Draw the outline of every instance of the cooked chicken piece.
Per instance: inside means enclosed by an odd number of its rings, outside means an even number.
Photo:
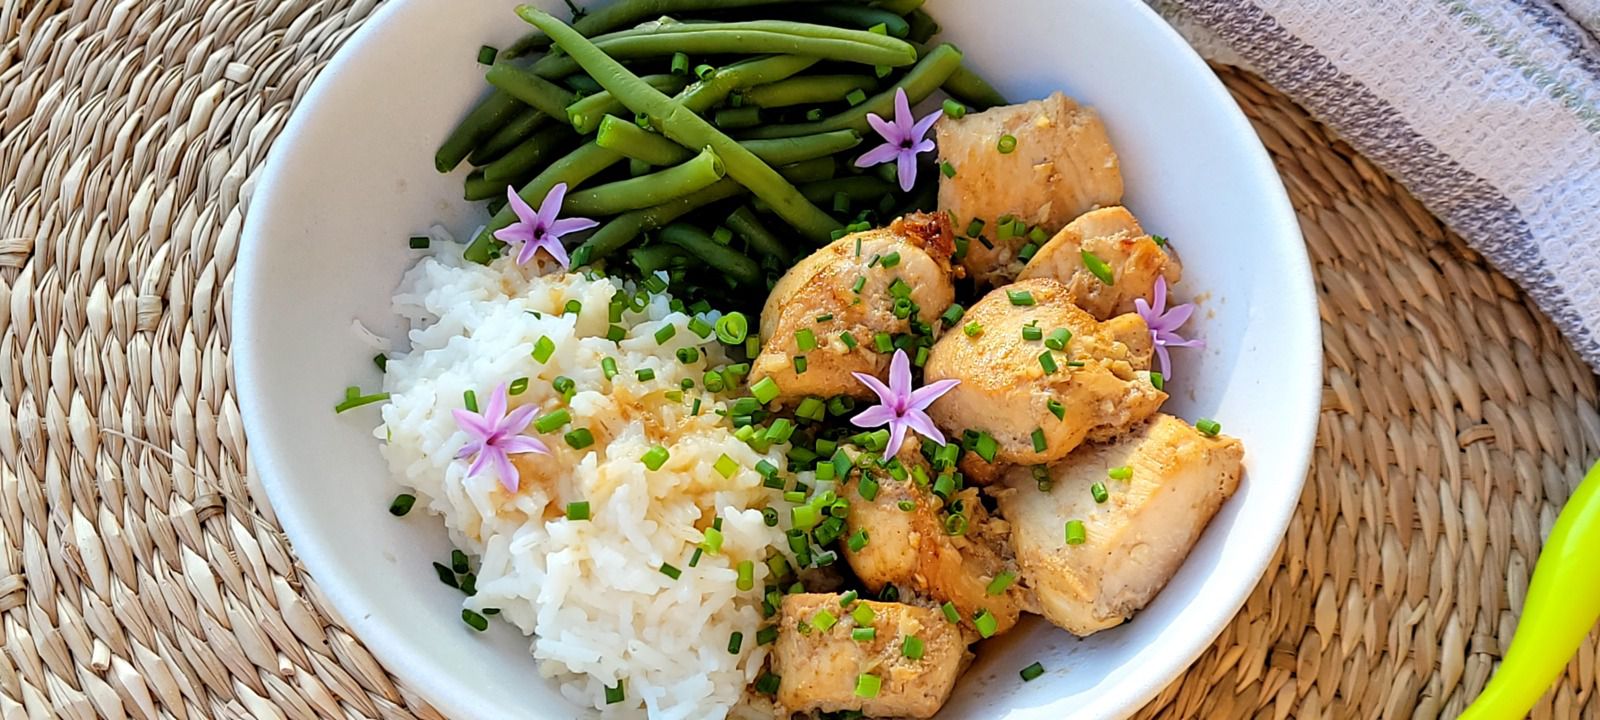
[[[954,166],[955,176],[940,178],[939,207],[954,213],[955,230],[963,235],[974,219],[984,222],[983,236],[992,247],[973,238],[962,263],[981,286],[1005,284],[1023,268],[1017,256],[1031,228],[1038,227],[1048,236],[1088,210],[1121,203],[1123,188],[1118,159],[1098,115],[1058,92],[1043,100],[996,108],[959,119],[947,118],[936,125],[940,159]],[[1022,233],[1001,232],[998,220],[1008,216],[1026,225]],[[1008,153],[999,150],[1004,136],[1014,137],[1014,149]]]
[[[1017,275],[1019,280],[1042,277],[1059,280],[1068,286],[1070,300],[1101,321],[1119,314],[1135,312],[1135,298],[1152,299],[1156,278],[1164,276],[1170,287],[1181,279],[1181,268],[1177,258],[1169,253],[1141,228],[1135,217],[1122,206],[1092,210],[1075,219],[1048,241]],[[1113,280],[1109,285],[1088,268],[1084,253],[1088,253],[1105,264]]]
[[[1101,323],[1070,302],[1070,289],[1056,280],[1037,278],[994,289],[971,308],[961,322],[982,330],[949,333],[932,348],[925,370],[925,383],[954,378],[962,382],[930,406],[929,415],[946,434],[960,437],[966,430],[989,434],[996,447],[990,462],[977,451],[963,455],[962,471],[976,483],[995,481],[1006,464],[1046,464],[1061,458],[1086,440],[1097,441],[1115,437],[1154,413],[1168,395],[1152,386],[1148,371],[1153,348],[1146,324],[1136,315],[1123,315]],[[1062,351],[1049,348],[1061,338],[1060,329],[1070,333]],[[1024,326],[1037,327],[1041,340],[1026,339]]]
[[[1147,425],[1115,442],[1084,447],[1049,469],[1051,488],[1042,493],[1028,469],[1012,469],[997,494],[1001,512],[1013,524],[1011,537],[1025,580],[1035,595],[1046,619],[1081,637],[1119,624],[1146,605],[1175,573],[1220,505],[1237,489],[1242,469],[1243,447],[1236,438],[1206,437],[1180,419],[1159,413]],[[1066,545],[1066,524],[1069,519],[1082,521],[1086,540],[1080,545]],[[1102,482],[1109,496],[1104,503],[1096,503],[1090,487]],[[1128,479],[1109,478],[1111,469],[1131,469]]]
[[[950,260],[954,242],[944,213],[918,213],[897,219],[888,227],[848,235],[816,251],[787,271],[770,292],[761,316],[762,350],[753,363],[751,382],[771,377],[779,387],[781,401],[813,396],[847,395],[864,398],[875,398],[869,389],[851,376],[850,372],[862,372],[886,379],[892,354],[874,350],[874,338],[879,331],[897,335],[909,332],[911,321],[894,315],[895,293],[905,287],[917,310],[914,316],[937,332],[942,324],[937,320],[954,300]],[[808,331],[816,347],[801,350],[801,337]],[[796,372],[795,357],[806,357],[805,372]],[[847,332],[856,343],[854,348],[840,338]]]
[[[926,487],[896,479],[874,465],[867,469],[871,499],[861,494],[860,470],[841,492],[851,503],[846,520],[847,537],[864,529],[868,542],[860,551],[851,551],[846,544],[842,551],[851,568],[868,588],[877,593],[888,583],[938,604],[953,602],[965,625],[976,630],[973,619],[986,610],[996,621],[989,635],[1002,633],[1013,627],[1026,601],[1010,556],[1007,521],[989,515],[972,487],[955,494],[948,506]],[[914,467],[935,478],[913,443],[908,441],[898,458],[908,472]],[[990,594],[987,587],[1000,576],[998,593]],[[950,508],[957,508],[962,520],[950,520]],[[911,511],[901,509],[901,502],[910,503]]]
[[[857,710],[870,717],[930,718],[943,705],[968,659],[967,644],[959,627],[946,621],[939,610],[896,603],[857,601],[841,606],[839,594],[796,594],[783,597],[778,635],[772,654],[772,671],[782,678],[777,693],[778,704],[790,712]],[[851,632],[858,627],[872,627],[876,634],[869,640],[855,640]],[[921,644],[920,658],[909,658],[905,650],[907,638],[916,638],[912,645]],[[864,606],[873,613],[869,623],[860,625],[852,615]]]

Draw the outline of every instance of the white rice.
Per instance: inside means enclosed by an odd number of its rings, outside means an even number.
[[[777,527],[766,527],[760,509],[779,501],[781,492],[764,488],[755,464],[763,458],[782,468],[785,445],[761,454],[734,437],[729,423],[716,412],[733,399],[702,391],[702,373],[728,362],[714,335],[704,340],[687,328],[688,316],[670,309],[667,295],[652,295],[642,312],[627,311],[619,324],[628,332],[620,345],[607,339],[609,301],[616,292],[637,290],[616,280],[519,267],[504,258],[487,267],[462,261],[460,245],[435,242],[436,252],[408,271],[394,299],[395,311],[410,321],[409,351],[388,360],[385,387],[392,399],[382,409],[384,453],[399,482],[415,491],[422,506],[442,517],[456,545],[475,558],[478,592],[463,605],[471,609],[499,608],[500,616],[528,634],[542,674],[558,681],[562,695],[607,717],[719,718],[751,712],[745,689],[760,673],[767,651],[756,643],[766,556],[785,546],[786,512]],[[551,448],[514,495],[501,488],[491,472],[469,479],[455,455],[467,440],[450,414],[470,388],[481,401],[503,383],[528,377],[527,391],[511,398],[511,407],[536,403],[545,412],[568,406],[573,424],[540,438]],[[722,517],[723,549],[687,566],[712,517]],[[570,448],[560,434],[575,427],[590,427],[597,442],[582,451]],[[747,558],[755,563],[755,590],[737,592],[735,566]],[[650,473],[639,457],[657,443],[671,451],[662,470]],[[568,502],[589,501],[593,519],[572,522],[563,516]],[[566,404],[551,386],[558,375],[573,379],[577,393]],[[530,355],[541,336],[553,340],[556,350],[545,364]],[[604,689],[625,679],[625,701],[608,705]],[[685,365],[673,354],[681,347],[696,347],[701,359]],[[739,469],[726,479],[713,466],[725,454]],[[677,401],[668,397],[686,377],[697,384]],[[739,654],[728,653],[729,636],[737,630],[744,638]],[[670,323],[676,335],[658,346],[654,333]],[[600,361],[613,357],[619,373],[607,381]],[[659,570],[664,562],[682,570],[676,581]],[[639,382],[634,370],[653,369],[656,378]],[[562,314],[569,300],[581,302],[581,312]],[[689,413],[696,397],[702,399],[698,417]]]

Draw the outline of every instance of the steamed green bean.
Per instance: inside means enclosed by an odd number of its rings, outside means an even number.
[[[696,113],[704,113],[722,101],[734,91],[780,81],[793,76],[819,62],[819,58],[791,55],[775,55],[747,60],[716,69],[685,90],[677,99],[683,106]]]
[[[587,135],[595,132],[602,119],[609,114],[618,114],[625,111],[624,104],[602,89],[596,93],[575,101],[566,108],[565,116],[576,131],[580,134]],[[678,75],[666,74],[645,76],[642,79],[656,89],[666,93],[679,93],[689,84],[687,78]]]
[[[829,236],[840,224],[802,196],[797,189],[771,167],[687,108],[646,84],[599,47],[546,12],[524,5],[516,9],[520,16],[552,37],[553,41],[604,87],[633,110],[648,115],[669,138],[690,147],[710,147],[725,163],[728,174],[767,203],[802,235],[819,241]]]
[[[917,9],[909,13],[907,18],[909,25],[909,32],[906,37],[914,43],[925,43],[932,37],[938,33],[941,29],[937,22],[925,10]]]
[[[555,126],[536,133],[530,138],[500,158],[482,168],[483,179],[503,185],[513,180],[526,177],[542,162],[549,159],[560,148],[568,146],[574,135],[570,129],[562,126]]]
[[[436,169],[442,173],[450,172],[466,158],[476,146],[510,121],[523,108],[523,104],[504,92],[496,90],[474,107],[436,150],[435,161]]]
[[[648,19],[685,13],[779,4],[795,4],[795,0],[621,0],[592,11],[570,23],[572,28],[586,37],[594,37]],[[515,57],[550,46],[549,37],[542,32],[532,31],[501,52],[501,57]]]
[[[773,83],[756,86],[741,92],[746,103],[764,108],[775,108],[802,105],[841,102],[849,92],[859,89],[865,91],[875,89],[878,80],[869,75],[813,75],[796,77]]]
[[[532,136],[548,117],[542,113],[531,108],[524,108],[523,111],[474,149],[468,158],[468,162],[475,166],[484,166],[504,155]]]
[[[746,22],[718,23],[667,23],[598,37],[590,42],[614,60],[669,56],[676,52],[703,55],[741,53],[773,53],[797,55],[878,66],[898,67],[916,63],[916,49],[902,40],[866,31],[778,20],[759,20]],[[533,64],[528,70],[543,77],[559,78],[577,71],[580,63],[570,53],[563,55],[548,55]]]
[[[623,159],[621,154],[589,142],[549,166],[518,191],[523,200],[536,207],[541,203],[546,195],[556,184],[565,183],[573,187]],[[464,252],[464,257],[470,261],[483,263],[489,260],[496,241],[493,236],[494,232],[510,225],[517,218],[510,208],[502,208],[491,219]]]
[[[882,23],[890,37],[905,38],[911,29],[906,19],[902,18],[901,14],[878,8],[855,4],[837,3],[830,3],[803,8],[800,13],[812,15],[826,21],[854,26],[866,29]]]
[[[753,106],[717,110],[713,117],[713,121],[716,127],[723,129],[741,129],[755,126],[761,123],[760,108]]]
[[[879,0],[873,4],[880,8],[899,15],[904,15],[918,10],[924,4],[924,0]]]
[[[481,171],[474,171],[468,175],[463,184],[464,188],[463,198],[468,201],[477,201],[490,199],[498,195],[504,197],[506,183],[488,180]]]
[[[604,91],[592,78],[585,74],[578,72],[561,79],[562,83],[577,93],[588,95]]]
[[[867,175],[856,175],[807,183],[800,186],[801,191],[810,201],[820,203],[831,202],[836,194],[842,194],[854,201],[876,200],[893,192],[895,188],[892,184],[879,178]]]
[[[760,282],[762,277],[759,265],[753,260],[732,248],[719,244],[700,228],[684,223],[672,223],[661,229],[660,236],[662,241],[685,249],[714,269],[722,272],[737,284],[755,284]]]
[[[716,153],[706,149],[689,161],[661,171],[569,193],[564,201],[564,211],[571,214],[589,216],[613,215],[624,211],[657,205],[672,199],[698,191],[720,180],[726,172]]]
[[[630,258],[636,267],[643,273],[647,275],[662,270],[666,270],[675,259],[688,257],[684,250],[674,245],[664,244],[656,244],[631,250],[629,254]]]
[[[766,228],[752,210],[747,206],[742,206],[728,216],[724,224],[745,240],[751,248],[775,259],[782,265],[787,266],[792,260],[792,255],[779,239]]]
[[[893,117],[896,88],[903,88],[912,104],[919,102],[941,86],[960,65],[962,55],[953,45],[945,44],[933,49],[894,86],[886,89],[862,103],[834,115],[815,122],[759,127],[745,135],[750,138],[769,138],[790,137],[842,129],[853,129],[865,135],[869,127],[866,117],[869,112],[884,117]]]
[[[955,70],[945,82],[943,88],[949,95],[979,110],[1008,104],[1006,97],[983,78],[963,64]]]
[[[552,117],[565,117],[565,110],[576,98],[575,93],[525,69],[505,62],[498,62],[487,71],[485,77],[490,84],[520,101]]]
[[[637,210],[619,215],[604,224],[571,254],[572,265],[582,265],[609,255],[625,246],[643,232],[660,227],[706,205],[737,196],[748,191],[732,178],[725,178],[708,187],[654,207]],[[833,164],[819,159],[781,167],[777,170],[790,182],[803,183],[821,181],[832,174]]]

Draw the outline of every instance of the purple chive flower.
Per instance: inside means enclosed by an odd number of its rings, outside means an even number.
[[[917,154],[935,149],[935,142],[925,138],[926,133],[943,114],[942,108],[918,120],[914,120],[905,91],[901,88],[896,92],[895,118],[891,123],[874,113],[867,113],[868,123],[884,138],[885,143],[867,152],[854,162],[857,167],[867,167],[897,160],[897,173],[901,189],[908,192],[913,188],[917,167],[916,162]]]
[[[568,255],[560,240],[562,236],[597,226],[597,221],[585,218],[573,218],[557,219],[567,188],[566,183],[558,183],[547,193],[536,213],[509,185],[507,189],[508,203],[519,220],[494,233],[494,237],[509,244],[522,244],[516,260],[518,265],[527,264],[541,247],[565,269],[570,265]]]
[[[463,409],[453,409],[452,413],[459,426],[470,438],[467,444],[457,453],[456,458],[461,459],[476,455],[467,472],[469,478],[477,476],[488,466],[493,465],[502,486],[509,492],[516,492],[519,486],[519,475],[509,458],[510,454],[533,453],[549,455],[549,448],[538,439],[520,434],[532,420],[537,408],[531,405],[520,407],[507,414],[508,388],[502,383],[489,398],[482,414]]]
[[[1162,378],[1171,379],[1169,347],[1205,347],[1202,339],[1185,339],[1176,332],[1190,318],[1197,307],[1191,303],[1182,304],[1167,310],[1166,305],[1168,287],[1164,277],[1158,276],[1154,287],[1153,306],[1142,298],[1135,298],[1136,312],[1148,325],[1156,352],[1159,358]]]
[[[889,383],[887,387],[874,376],[858,372],[851,374],[879,397],[880,403],[852,417],[850,422],[859,427],[875,427],[887,424],[892,434],[883,456],[886,461],[898,453],[908,428],[940,444],[945,444],[944,436],[925,411],[937,399],[959,384],[959,380],[951,379],[938,381],[913,391],[909,360],[904,350],[896,350],[891,362]]]

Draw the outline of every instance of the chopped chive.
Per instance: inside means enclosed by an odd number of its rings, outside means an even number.
[[[652,380],[656,377],[655,371],[650,368],[643,368],[635,371],[636,379],[641,382]]]
[[[576,299],[565,302],[563,314],[580,314],[582,310],[582,303]]]
[[[521,394],[527,390],[530,380],[526,377],[519,377],[511,382],[508,389],[509,396],[516,396]]]
[[[956,100],[948,98],[944,100],[942,107],[945,116],[954,119],[959,119],[963,117],[967,111],[966,106]]]
[[[1023,290],[1021,291],[1012,291],[1008,290],[1006,293],[1008,299],[1013,306],[1032,306],[1037,303],[1030,291]]]
[[[410,249],[426,249],[430,247],[431,239],[427,236],[413,236],[409,238],[409,245]]]
[[[852,589],[841,594],[838,602],[841,607],[846,607],[858,598],[858,592]]]
[[[731,633],[727,647],[729,653],[737,655],[742,647],[743,632],[735,631]]]
[[[744,341],[748,334],[748,319],[740,312],[731,312],[718,320],[715,326],[716,333],[721,341],[726,344],[735,345]]]
[[[846,102],[852,107],[860,104],[866,100],[867,96],[864,90],[857,88],[847,94],[845,97]]]
[[[866,547],[870,539],[865,529],[863,528],[858,530],[849,537],[847,541],[847,547],[853,552],[859,552]]]
[[[542,336],[535,344],[532,354],[533,358],[542,364],[548,362],[556,348],[554,342],[547,336]]]
[[[1013,136],[1009,134],[1004,134],[997,140],[997,150],[1003,154],[1009,154],[1016,149],[1017,139]]]
[[[988,638],[994,635],[997,629],[998,621],[996,617],[987,609],[981,609],[977,616],[974,617],[973,623],[982,638]]]
[[[416,496],[409,494],[400,494],[395,497],[389,508],[390,514],[397,517],[401,517],[407,515],[412,509],[416,500]]]
[[[676,326],[671,324],[667,324],[657,330],[654,334],[654,338],[658,345],[664,343],[672,338],[676,335]]]
[[[874,500],[878,494],[880,487],[879,483],[870,477],[863,476],[859,482],[857,488],[858,494],[864,499],[870,501]]]
[[[354,410],[363,405],[371,405],[371,403],[380,403],[390,399],[388,392],[376,392],[370,395],[362,395],[358,389],[353,395],[346,391],[343,402],[333,406],[334,413],[343,413],[347,410]]]
[[[1022,336],[1025,341],[1039,341],[1043,336],[1043,331],[1036,325],[1023,325],[1021,332]]]
[[[454,572],[458,574],[464,574],[470,571],[469,559],[465,553],[458,549],[453,549],[451,555],[451,567]]]
[[[975,444],[974,451],[986,462],[993,463],[998,449],[997,442],[987,431],[983,431],[979,436]]]
[[[1048,234],[1041,226],[1036,226],[1028,230],[1027,237],[1033,244],[1042,246],[1049,238]]]
[[[1195,423],[1196,429],[1203,435],[1210,437],[1214,437],[1221,431],[1221,425],[1217,421],[1206,418],[1202,418]]]
[[[1020,671],[1019,675],[1024,682],[1031,681],[1041,676],[1044,672],[1042,664],[1038,662],[1034,662]]]
[[[958,303],[952,303],[941,316],[941,321],[944,327],[953,327],[964,317],[965,311],[964,307]]]
[[[899,252],[891,252],[881,257],[880,264],[883,268],[891,268],[897,266],[901,259]]]
[[[570,395],[575,392],[575,381],[566,376],[557,376],[552,382],[552,387],[559,393],[570,400]]]
[[[1038,358],[1040,365],[1047,375],[1056,373],[1059,369],[1050,350],[1046,350],[1045,352],[1040,354]]]
[[[1070,520],[1065,523],[1065,543],[1068,545],[1078,545],[1083,544],[1086,540],[1086,530],[1084,524],[1081,520]]]
[[[613,379],[619,372],[614,358],[608,356],[601,359],[601,365],[604,375],[607,380]]]
[[[945,534],[952,536],[960,536],[965,534],[969,527],[969,522],[965,514],[955,513],[948,514],[943,522]]]
[[[841,333],[840,338],[841,342],[849,349],[853,350],[858,344],[858,342],[851,332],[846,331]]]
[[[753,571],[754,563],[750,560],[742,560],[736,567],[737,576],[736,583],[736,588],[741,591],[750,591],[753,587]]]
[[[474,413],[479,412],[475,391],[469,389],[464,391],[463,396],[463,401],[465,409]]]
[[[851,637],[854,642],[870,642],[876,639],[876,629],[872,627],[858,627],[851,630]]]
[[[994,577],[986,587],[986,594],[992,596],[999,595],[1004,592],[1013,584],[1016,579],[1015,573],[1008,571],[1003,571]]]
[[[939,165],[940,170],[943,175],[948,178],[954,178],[956,175],[956,168],[950,163],[946,161],[942,161]]]
[[[774,626],[766,626],[761,628],[757,631],[756,638],[758,646],[763,646],[776,641],[778,634],[778,629]]]
[[[861,293],[866,283],[866,276],[859,276],[854,282],[851,287],[852,291],[857,294]]]
[[[493,64],[498,52],[497,48],[489,45],[481,45],[477,54],[477,63],[484,65],[489,65]]]
[[[714,326],[704,320],[700,317],[696,316],[689,321],[688,325],[688,329],[700,338],[705,339],[710,337],[714,331]]]
[[[799,404],[795,412],[796,416],[801,418],[819,422],[824,419],[826,411],[825,403],[820,398],[812,397],[805,397]]]
[[[684,52],[675,52],[672,57],[671,64],[671,73],[677,75],[687,75],[689,71],[689,58]]]
[[[1090,490],[1095,503],[1102,503],[1106,502],[1109,496],[1106,488],[1104,484],[1100,482],[1092,483]]]
[[[432,565],[436,572],[438,579],[444,584],[453,588],[458,588],[459,586],[455,573],[452,568],[438,562],[433,562]]]
[[[373,357],[373,362],[380,372],[386,372],[387,360],[387,356],[383,354],[378,354]]]
[[[652,471],[656,471],[660,469],[670,457],[669,451],[663,446],[657,445],[652,447],[641,456],[641,460],[646,467]]]
[[[807,352],[813,350],[817,347],[816,339],[813,331],[809,328],[804,328],[795,332],[797,348],[801,352]]]
[[[915,510],[917,504],[912,500],[902,500],[897,502],[897,507],[902,511],[907,512],[911,512]]]
[[[816,316],[814,319],[816,323],[823,323],[828,322],[834,319],[834,315],[831,313],[827,313]]]
[[[739,467],[738,463],[726,454],[722,454],[714,464],[714,468],[720,475],[726,479],[730,479],[738,471]]]
[[[604,690],[606,704],[615,704],[623,701],[625,697],[625,692],[624,679],[619,678],[615,687],[606,686]]]
[[[1083,250],[1080,254],[1085,267],[1105,285],[1111,285],[1115,283],[1112,271],[1108,264],[1096,255],[1088,250]]]
[[[568,432],[564,435],[564,439],[571,448],[580,450],[591,446],[594,442],[594,438],[592,432],[586,428],[579,428]]]
[[[838,618],[826,609],[822,609],[817,611],[812,617],[808,623],[819,631],[826,632],[838,623]]]
[[[698,361],[700,357],[698,349],[692,346],[679,347],[675,352],[675,355],[681,364],[689,365]]]
[[[1076,360],[1066,362],[1066,367],[1077,368],[1083,367],[1087,364],[1084,361]]]
[[[867,626],[873,624],[876,616],[871,607],[864,603],[861,603],[850,613],[857,626]]]
[[[535,420],[534,424],[537,431],[541,433],[549,433],[554,431],[567,424],[571,419],[569,411],[565,408],[560,408],[550,413],[546,414]]]
[[[1050,492],[1053,482],[1047,466],[1043,465],[1035,465],[1030,468],[1030,473],[1035,482],[1039,492]]]
[[[1165,248],[1168,243],[1168,239],[1164,236],[1160,235],[1152,235],[1151,238],[1158,247]]]
[[[751,394],[763,405],[769,404],[779,395],[781,391],[777,383],[770,377],[765,377],[755,383],[750,388]]]
[[[758,678],[753,687],[759,692],[766,695],[772,695],[776,693],[781,683],[781,676],[768,672]]]
[[[674,580],[681,578],[681,570],[667,563],[663,563],[659,568],[659,572]]]
[[[805,373],[807,369],[807,360],[805,356],[801,355],[793,357],[793,366],[797,375]]]
[[[875,346],[878,351],[882,353],[888,353],[894,350],[894,346],[892,338],[890,334],[886,332],[878,332],[875,336]]]
[[[966,235],[970,237],[976,237],[980,236],[985,226],[985,222],[980,218],[974,218],[969,224],[967,228]]]
[[[1064,416],[1065,408],[1063,404],[1052,398],[1047,401],[1047,407],[1050,412],[1057,417],[1058,420],[1064,420]]]
[[[1044,452],[1047,448],[1047,444],[1044,432],[1042,428],[1035,428],[1030,435],[1034,451],[1040,453]]]
[[[480,614],[470,609],[462,609],[461,616],[463,622],[479,632],[487,631],[488,623],[487,619]]]
[[[1065,328],[1057,328],[1049,333],[1045,341],[1045,345],[1052,350],[1064,351],[1072,336],[1071,331]]]
[[[947,601],[940,606],[940,608],[948,622],[955,624],[960,622],[960,615],[955,605],[951,602]]]
[[[568,503],[566,510],[566,517],[570,520],[581,521],[591,519],[591,511],[589,502],[585,501]]]
[[[1151,371],[1149,374],[1151,385],[1158,390],[1164,390],[1164,378],[1161,372]]]
[[[977,337],[983,333],[983,327],[978,321],[971,321],[964,326],[963,330],[966,335],[973,338]]]
[[[1133,471],[1131,467],[1126,465],[1108,469],[1107,474],[1110,479],[1117,480],[1127,480],[1132,477]]]

